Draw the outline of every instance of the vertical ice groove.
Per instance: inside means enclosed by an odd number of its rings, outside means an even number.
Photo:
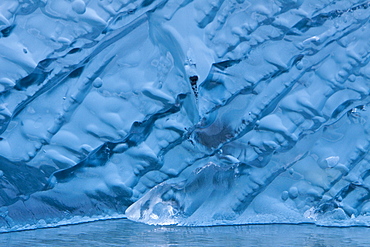
[[[260,223],[310,223],[333,226],[370,225],[369,112],[370,45],[369,34],[370,2],[359,0],[346,1],[270,0],[247,1],[243,0],[143,0],[127,1],[121,0],[25,1],[16,0],[0,2],[0,142],[0,232],[124,216],[147,224],[214,225]]]

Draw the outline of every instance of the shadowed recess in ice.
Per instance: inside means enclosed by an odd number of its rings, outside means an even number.
[[[261,223],[312,223],[331,226],[370,225],[370,131],[368,105],[370,101],[370,2],[357,0],[258,0],[254,1],[238,0],[9,0],[0,2],[0,231],[40,227],[123,216],[150,224],[206,225]]]

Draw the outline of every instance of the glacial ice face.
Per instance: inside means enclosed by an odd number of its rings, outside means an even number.
[[[370,57],[369,28],[370,2],[357,0],[306,0],[214,0],[90,0],[8,0],[0,2],[0,224],[2,231],[39,227],[123,216],[150,224],[206,225],[258,223],[315,223],[319,225],[370,225],[369,113],[366,109],[369,103]]]

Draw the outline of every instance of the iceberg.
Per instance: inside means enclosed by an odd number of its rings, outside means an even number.
[[[0,231],[4,232],[122,217],[147,224],[193,226],[280,223],[309,223],[325,226],[370,226],[370,130],[368,105],[370,101],[370,46],[369,37],[370,2],[361,0],[254,0],[7,0],[0,3]]]

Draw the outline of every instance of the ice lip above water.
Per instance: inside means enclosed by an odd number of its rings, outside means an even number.
[[[160,0],[156,1],[140,0],[72,0],[10,0],[0,2],[0,224],[3,231],[58,225],[127,215],[130,219],[150,224],[207,225],[258,223],[298,223],[307,222],[328,226],[370,225],[369,111],[370,49],[369,35],[370,1],[238,0]]]

